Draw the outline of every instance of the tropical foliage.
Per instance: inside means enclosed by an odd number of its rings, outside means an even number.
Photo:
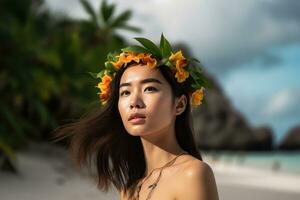
[[[99,96],[102,103],[104,106],[109,98],[109,92],[110,90],[109,85],[117,71],[121,68],[132,62],[144,64],[151,68],[158,67],[168,67],[174,72],[176,80],[181,83],[187,81],[187,85],[189,85],[189,94],[191,98],[191,106],[196,107],[202,104],[202,102],[206,103],[204,96],[204,88],[212,88],[211,82],[201,72],[202,65],[199,60],[192,58],[185,58],[181,50],[174,53],[168,40],[161,34],[160,42],[159,46],[147,38],[134,38],[143,46],[136,45],[132,45],[122,49],[118,52],[110,52],[107,56],[107,60],[104,64],[106,67],[97,73],[89,72],[93,77],[101,79],[97,86],[100,90]]]
[[[81,4],[89,16],[88,20],[77,20],[55,15],[48,11],[42,0],[2,0],[0,6],[0,89],[1,93],[0,104],[0,158],[7,157],[13,160],[14,156],[13,149],[20,148],[27,144],[27,140],[34,140],[49,139],[52,130],[57,127],[60,123],[64,123],[63,119],[68,119],[78,115],[88,108],[83,106],[95,101],[91,106],[99,104],[95,95],[96,89],[87,72],[100,67],[98,63],[103,63],[109,51],[121,48],[125,45],[124,39],[115,32],[120,28],[132,31],[141,31],[136,27],[127,24],[131,16],[131,11],[127,10],[117,16],[115,12],[115,4],[109,4],[102,0],[98,13],[87,0],[80,0]]]

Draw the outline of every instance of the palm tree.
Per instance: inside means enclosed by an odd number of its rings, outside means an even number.
[[[4,168],[9,169],[15,158],[14,150],[25,147],[28,140],[37,139],[48,139],[50,132],[62,119],[71,118],[80,113],[93,98],[97,101],[96,89],[91,82],[90,77],[86,72],[94,70],[105,61],[108,52],[125,46],[124,38],[116,34],[115,30],[120,28],[139,32],[140,29],[126,24],[131,16],[131,11],[125,11],[114,17],[115,5],[102,1],[98,15],[87,0],[80,0],[84,8],[89,14],[90,19],[79,22],[73,19],[56,17],[46,10],[42,11],[42,0],[4,0],[0,7],[0,91],[2,95],[0,99],[0,170]]]
[[[92,43],[103,42],[110,42],[112,36],[118,37],[115,32],[116,29],[123,29],[136,32],[141,32],[140,28],[134,26],[128,25],[128,21],[132,16],[132,11],[126,10],[119,14],[120,15],[115,16],[115,4],[108,4],[106,0],[103,0],[100,5],[99,12],[97,12],[87,0],[80,0],[83,7],[88,14],[90,19],[84,23],[87,29],[94,33],[92,39]]]

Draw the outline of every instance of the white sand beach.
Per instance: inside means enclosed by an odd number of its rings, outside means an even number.
[[[119,196],[114,188],[106,194],[98,190],[95,184],[86,173],[75,170],[65,150],[59,147],[53,148],[53,145],[43,144],[45,145],[34,145],[34,147],[26,151],[17,153],[17,164],[20,173],[16,175],[5,172],[0,172],[0,192],[1,200],[118,200]],[[241,199],[246,200],[250,199],[263,200],[300,200],[300,175],[292,175],[276,171],[267,171],[221,162],[212,161],[209,157],[206,157],[206,162],[210,164],[215,174],[220,200],[234,200]]]
[[[235,200],[239,199],[248,200],[292,200],[300,200],[300,174],[289,174],[285,172],[278,171],[266,170],[244,166],[240,166],[236,164],[232,164],[221,162],[213,162],[209,159],[205,161],[210,164],[214,172],[217,184],[220,199],[228,200],[231,199]]]

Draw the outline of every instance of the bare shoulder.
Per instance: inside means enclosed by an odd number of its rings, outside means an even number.
[[[211,167],[205,162],[197,159],[191,159],[185,166],[181,172],[179,178],[177,182],[176,195],[176,200],[186,199],[193,200],[218,200],[218,195],[217,188],[213,171]]]
[[[212,168],[205,162],[197,159],[192,159],[186,166],[183,171],[183,173],[182,175],[187,178],[192,178],[192,179],[196,178],[200,178],[206,176],[206,177],[210,176],[214,176]]]

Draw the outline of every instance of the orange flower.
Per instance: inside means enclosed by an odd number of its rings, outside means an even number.
[[[148,67],[153,68],[157,66],[157,62],[156,59],[152,58],[151,57],[149,54],[146,54],[146,55],[142,57],[143,63],[146,63]]]
[[[153,68],[155,67],[157,63],[156,59],[152,58],[151,58],[150,54],[144,53],[128,52],[124,52],[117,56],[118,60],[119,61],[113,62],[111,62],[115,68],[117,70],[125,64],[130,63],[128,62],[135,61],[136,63],[140,63],[141,60],[145,65],[146,63],[148,67]]]
[[[118,62],[111,62],[116,70],[120,69],[120,67],[124,64],[120,61],[116,61]]]
[[[192,93],[191,100],[192,107],[193,106],[195,107],[202,104],[202,102],[204,95],[204,87],[201,87],[201,89],[198,89]]]
[[[182,53],[181,49],[180,51],[177,51],[174,55],[172,52],[170,58],[169,56],[169,61],[173,63],[175,62],[177,68],[182,68],[186,66],[187,64],[187,62],[185,58],[182,54]]]
[[[101,101],[105,101],[107,100],[109,96],[109,92],[110,88],[109,87],[112,80],[112,77],[108,76],[110,75],[105,74],[102,78],[101,82],[99,82],[97,86],[101,91],[101,93],[97,93],[101,95],[100,96]]]
[[[123,65],[123,61],[125,57],[125,54],[123,53],[119,54],[121,55],[115,56],[119,59],[115,62],[111,61],[113,62],[111,62],[115,68],[116,70],[121,69],[119,68]]]
[[[176,67],[176,72],[175,77],[176,77],[178,82],[180,82],[180,83],[185,81],[189,76],[189,72],[183,69],[179,68]]]
[[[172,52],[170,58],[169,56],[169,61],[173,62],[179,60],[183,60],[186,58],[182,55],[182,51],[180,50],[181,51],[177,51],[174,55]]]
[[[142,54],[140,54],[133,52],[128,52],[128,54],[126,58],[126,62],[129,63],[127,62],[135,61],[137,63],[141,62],[140,61],[140,57],[141,59]]]
[[[181,60],[177,60],[176,63],[176,68],[182,68],[186,66],[187,64],[187,60],[185,59]]]
[[[175,69],[176,67],[175,73],[176,71],[175,77],[176,77],[178,82],[182,82],[186,80],[189,76],[189,72],[183,69],[187,64],[187,60],[185,58],[182,54],[182,50],[178,51],[174,54],[172,52],[170,57],[169,55],[169,61],[174,64],[175,62]]]
[[[103,92],[108,89],[111,81],[112,81],[112,77],[108,76],[110,75],[105,74],[102,78],[100,84],[99,82],[97,87],[102,91],[100,92]]]
[[[102,77],[102,83],[106,85],[109,85],[112,80],[112,77],[106,74]]]
[[[109,93],[107,92],[105,93],[100,93],[100,96],[99,94],[101,102],[104,104],[106,103],[109,97]]]

